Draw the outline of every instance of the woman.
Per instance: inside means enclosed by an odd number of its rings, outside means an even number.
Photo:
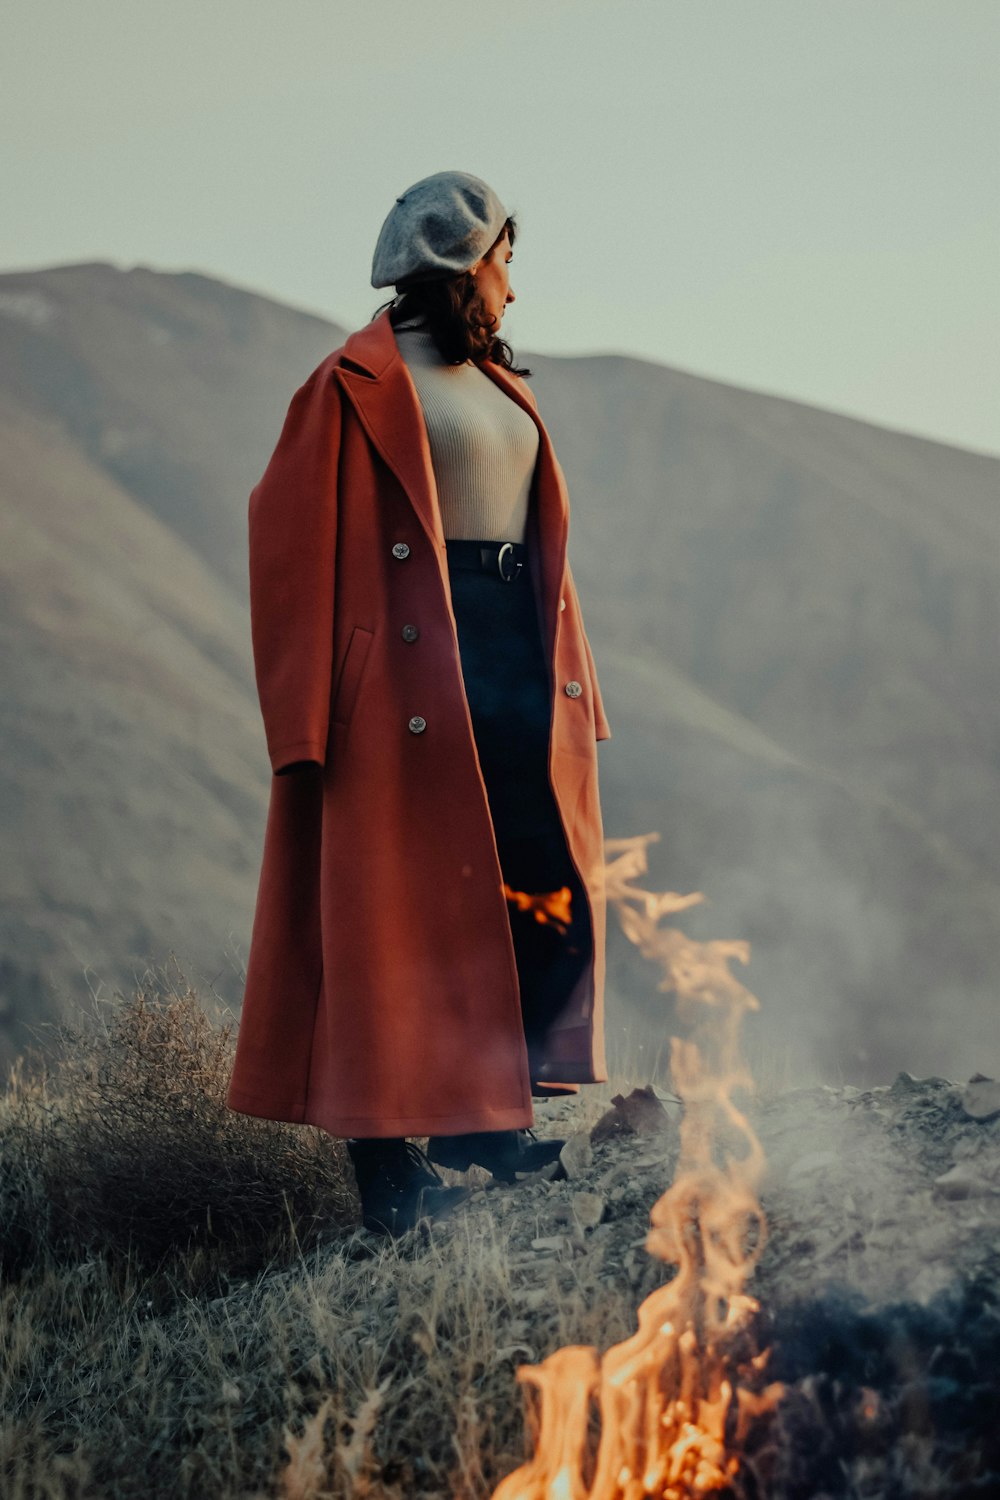
[[[611,737],[566,555],[568,504],[564,480],[533,396],[497,333],[507,304],[514,221],[486,183],[463,172],[443,172],[421,180],[397,198],[376,243],[371,283],[400,293],[318,367],[292,399],[280,438],[249,505],[251,623],[257,684],[274,777],[229,1106],[247,1113],[317,1125],[348,1140],[367,1228],[394,1234],[451,1210],[466,1190],[446,1187],[431,1163],[463,1169],[479,1163],[507,1182],[556,1158],[562,1143],[534,1138],[532,1098],[575,1092],[582,1082],[603,1081],[604,887],[596,741]],[[426,1155],[406,1137],[428,1136]]]

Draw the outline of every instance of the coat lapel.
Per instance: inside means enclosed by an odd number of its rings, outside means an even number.
[[[349,335],[343,347],[340,364],[333,367],[376,449],[400,482],[428,536],[442,555],[446,549],[429,441],[417,390],[401,355],[387,308],[373,321]],[[537,546],[532,548],[533,572],[550,649],[554,640],[559,593],[562,587],[568,526],[568,500],[565,483],[544,423],[519,381],[501,366],[488,362],[481,367],[488,376],[531,417],[539,431],[540,445],[533,492],[532,524]]]
[[[444,551],[444,538],[428,439],[419,398],[397,344],[386,310],[379,318],[348,336],[342,352],[342,364],[333,366],[374,445],[401,484],[429,536],[439,550]]]

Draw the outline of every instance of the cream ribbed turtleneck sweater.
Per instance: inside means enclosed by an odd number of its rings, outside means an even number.
[[[445,539],[458,538],[524,542],[532,478],[539,447],[539,432],[532,418],[472,361],[452,367],[443,360],[425,324],[409,320],[394,330],[400,352],[418,392],[428,435]]]

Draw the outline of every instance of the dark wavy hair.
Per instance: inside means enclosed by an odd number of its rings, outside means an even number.
[[[371,322],[387,308],[393,326],[417,316],[425,318],[433,341],[445,362],[458,365],[470,359],[479,364],[489,361],[499,364],[518,376],[527,377],[532,373],[529,368],[514,366],[511,346],[494,331],[492,320],[479,293],[476,278],[467,271],[454,276],[421,282],[398,292],[391,300],[380,305],[372,316]],[[491,257],[507,231],[512,247],[516,236],[516,220],[510,215],[486,254]]]

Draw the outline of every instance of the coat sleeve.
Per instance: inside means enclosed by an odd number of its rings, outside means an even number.
[[[249,586],[252,642],[256,680],[270,763],[275,774],[326,762],[332,667],[335,558],[337,523],[337,477],[341,430],[341,391],[327,362],[312,374],[292,398],[277,445],[249,500]]]

